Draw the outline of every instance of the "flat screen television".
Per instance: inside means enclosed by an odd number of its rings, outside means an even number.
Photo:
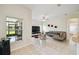
[[[32,26],[32,34],[36,34],[40,32],[40,26]]]

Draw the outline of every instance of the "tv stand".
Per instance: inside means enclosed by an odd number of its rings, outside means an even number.
[[[38,38],[39,35],[37,34],[32,34],[32,37]]]

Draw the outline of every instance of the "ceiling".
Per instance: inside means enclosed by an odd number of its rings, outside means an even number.
[[[79,4],[32,4],[28,5],[24,5],[24,6],[29,8],[32,9],[32,19],[35,20],[40,20],[42,15],[44,15],[48,16],[49,21],[50,20],[57,19],[62,19],[67,17],[71,15],[77,11],[79,11]]]

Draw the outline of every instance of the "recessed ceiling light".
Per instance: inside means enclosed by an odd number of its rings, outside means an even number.
[[[62,6],[60,5],[62,4],[57,4],[58,7]]]
[[[66,16],[69,14],[65,13],[63,14]]]

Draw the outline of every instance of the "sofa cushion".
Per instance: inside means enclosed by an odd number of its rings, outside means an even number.
[[[51,37],[55,39],[62,40],[66,39],[66,32],[60,31],[49,31],[51,32],[47,32],[46,34]]]

